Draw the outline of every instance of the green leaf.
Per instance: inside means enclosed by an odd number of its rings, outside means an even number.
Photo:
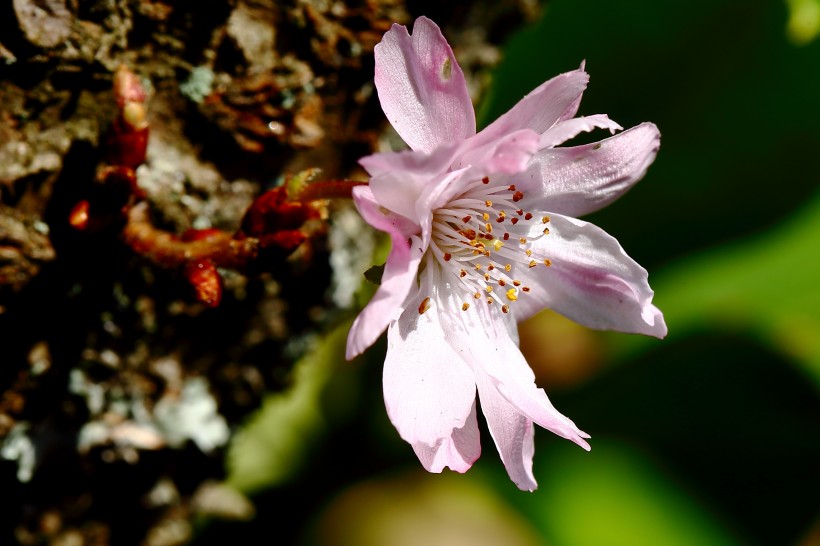
[[[787,31],[790,38],[794,43],[801,45],[807,44],[815,40],[820,32],[820,0],[786,0],[789,10],[789,19],[787,25]]]
[[[250,493],[282,483],[296,476],[306,461],[306,454],[326,428],[320,401],[337,365],[343,358],[346,336],[350,326],[350,322],[345,322],[320,339],[316,346],[295,365],[292,386],[285,392],[267,395],[261,407],[246,423],[231,441],[227,455],[227,484],[245,493]]]
[[[542,530],[552,546],[731,546],[742,544],[686,488],[675,482],[649,459],[633,448],[606,438],[596,437],[593,449],[589,454],[580,453],[576,446],[556,444],[536,455],[536,468],[545,469],[539,476],[540,487],[532,497],[522,499],[523,509]]]
[[[365,279],[371,283],[376,285],[380,285],[383,277],[385,267],[383,263],[382,265],[375,265],[367,270],[364,274]]]
[[[775,350],[794,359],[820,383],[820,194],[801,213],[767,234],[685,259],[669,268],[665,274],[653,280],[657,305],[665,314],[671,337],[686,335],[699,329],[718,331],[747,331],[761,338]],[[623,343],[633,347],[646,345],[642,338],[630,338]]]

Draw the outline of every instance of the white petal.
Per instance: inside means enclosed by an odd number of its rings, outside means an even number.
[[[550,221],[547,225],[550,232],[533,243],[533,256],[539,264],[533,268],[519,267],[515,273],[524,285],[529,285],[531,292],[523,293],[512,307],[517,319],[522,320],[547,307],[579,323],[594,329],[605,329],[664,337],[667,331],[662,314],[652,303],[654,293],[649,286],[647,271],[629,257],[615,239],[593,224],[549,212]],[[537,225],[529,235],[533,237],[539,235],[543,225]],[[552,264],[548,267],[540,263],[545,258]]]
[[[653,123],[645,123],[596,143],[573,147],[544,149],[533,156],[530,166],[515,183],[526,195],[522,205],[531,210],[549,210],[570,216],[582,216],[600,209],[612,202],[625,193],[644,176],[649,166],[655,159],[660,143],[660,133]]]

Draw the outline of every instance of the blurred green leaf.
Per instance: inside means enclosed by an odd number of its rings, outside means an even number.
[[[730,332],[711,329],[644,344],[640,352],[618,366],[613,366],[569,396],[553,397],[557,406],[591,435],[592,456],[597,455],[599,438],[619,438],[650,454],[688,490],[698,493],[693,497],[711,514],[728,522],[732,531],[742,535],[744,546],[776,546],[793,544],[817,515],[817,492],[820,488],[820,475],[816,471],[820,445],[813,431],[820,430],[820,398],[815,385],[779,351],[775,351],[747,331]],[[544,435],[535,436],[539,443],[535,454],[557,447]],[[620,335],[618,339],[646,340],[644,337]],[[536,462],[536,471],[546,463]]]
[[[786,0],[790,13],[787,29],[790,38],[796,43],[801,45],[807,44],[815,39],[820,33],[820,0]]]
[[[820,383],[820,194],[802,212],[787,223],[759,237],[696,255],[670,267],[667,273],[653,280],[658,306],[664,311],[671,337],[683,336],[699,329],[723,331],[750,331],[764,340],[775,350],[796,360]],[[642,338],[623,338],[624,345],[644,345]]]
[[[550,545],[559,546],[727,546],[741,544],[687,489],[674,481],[651,460],[635,449],[618,442],[597,437],[589,454],[580,454],[575,446],[556,444],[536,455],[537,468],[550,469],[539,474],[540,489],[529,499],[522,502],[524,511],[541,527]]]
[[[320,339],[315,347],[294,366],[292,386],[285,392],[267,395],[261,407],[246,423],[231,441],[227,455],[228,484],[245,493],[254,493],[264,488],[279,484],[296,476],[306,459],[305,454],[325,428],[321,399],[337,365],[343,359],[346,337],[351,323],[345,322]]]
[[[532,524],[515,511],[504,499],[479,476],[463,476],[450,472],[440,475],[427,473],[417,465],[407,472],[385,476],[358,483],[344,490],[334,498],[309,529],[310,539],[304,542],[315,546],[451,546],[461,544],[473,546],[536,546],[543,545]]]

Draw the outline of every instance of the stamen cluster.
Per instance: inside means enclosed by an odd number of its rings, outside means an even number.
[[[538,217],[518,206],[524,198],[524,193],[508,182],[492,182],[487,176],[468,185],[463,192],[445,206],[434,211],[430,250],[442,269],[453,274],[456,280],[453,285],[462,287],[468,296],[462,305],[462,311],[470,308],[470,302],[484,299],[488,304],[499,303],[504,314],[509,312],[509,304],[532,290],[514,277],[515,270],[520,267],[550,266],[552,262],[531,244],[549,233],[549,216]],[[533,225],[544,225],[543,229],[534,230]],[[422,305],[418,311],[423,314],[427,306]]]

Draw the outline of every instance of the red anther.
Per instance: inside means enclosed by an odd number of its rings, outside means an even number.
[[[89,221],[89,215],[90,205],[87,200],[82,200],[75,205],[69,214],[68,220],[70,225],[77,230],[84,230],[88,227]]]
[[[185,269],[186,276],[194,289],[197,299],[210,307],[214,307],[218,306],[221,300],[222,290],[222,280],[212,260],[206,259],[188,262]]]
[[[520,191],[516,191],[513,195],[512,199],[513,199],[514,202],[517,202],[524,198],[524,194]]]

